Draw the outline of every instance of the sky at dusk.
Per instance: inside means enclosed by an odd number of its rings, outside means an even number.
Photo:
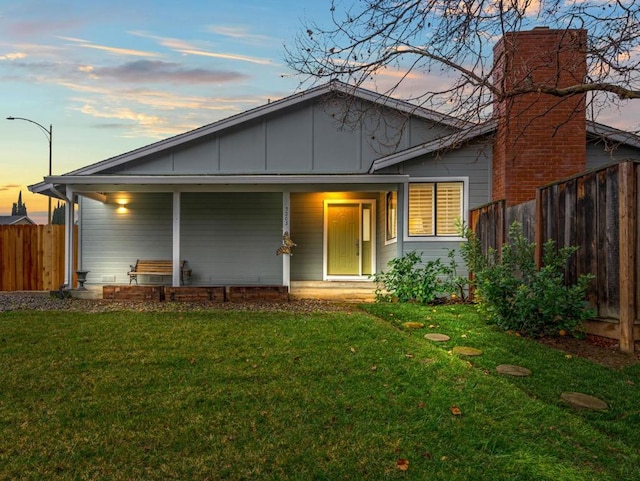
[[[24,121],[5,121],[8,116],[28,118],[48,128],[53,125],[53,174],[61,174],[210,123],[295,93],[301,83],[287,68],[284,59],[284,45],[291,46],[295,35],[306,21],[312,20],[325,25],[329,22],[329,0],[113,0],[50,1],[44,0],[0,0],[0,171],[0,215],[9,215],[20,190],[31,218],[40,223],[46,223],[47,198],[29,193],[26,186],[39,182],[48,172],[48,139],[38,126]],[[629,111],[611,113],[598,120],[621,128],[632,127]]]

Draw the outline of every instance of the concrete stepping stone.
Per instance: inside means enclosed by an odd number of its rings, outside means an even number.
[[[430,333],[423,336],[427,339],[436,342],[445,342],[450,340],[450,337],[444,334],[432,333]]]
[[[501,374],[520,377],[526,377],[531,375],[533,373],[529,369],[515,365],[503,364],[496,367],[496,371]]]
[[[462,346],[457,346],[453,348],[453,353],[462,355],[467,356],[478,356],[484,353],[480,350],[475,348]]]
[[[597,411],[607,410],[608,406],[605,402],[598,398],[583,393],[575,392],[564,392],[560,395],[562,399],[574,407],[580,409],[599,410]]]

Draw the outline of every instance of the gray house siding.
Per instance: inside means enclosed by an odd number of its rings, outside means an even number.
[[[302,281],[323,280],[323,274],[324,212],[324,201],[335,199],[367,199],[376,200],[377,216],[375,220],[379,220],[379,212],[382,207],[379,202],[380,193],[371,192],[362,192],[330,193],[319,192],[315,193],[291,193],[291,238],[297,245],[293,250],[293,256],[291,256],[291,281]],[[377,248],[379,253],[381,237],[379,221],[376,232],[377,242]]]
[[[602,141],[596,142],[591,141],[587,145],[587,155],[586,166],[587,170],[601,167],[607,164],[630,159],[640,160],[640,149],[626,146],[617,146],[614,150],[606,149],[606,147]]]
[[[445,152],[440,156],[424,156],[381,170],[380,173],[398,173],[410,175],[411,179],[424,178],[441,179],[468,177],[468,205],[470,210],[491,200],[491,160],[492,152],[491,145],[480,140],[450,152]],[[392,249],[387,248],[383,249],[383,255],[379,257],[379,269],[385,270],[388,259],[413,251],[421,253],[424,261],[439,259],[448,264],[447,253],[452,249],[457,250],[461,241],[457,239],[448,240],[441,238],[426,241],[406,239],[404,233],[405,196],[401,190],[398,196],[398,208],[402,210],[397,240],[403,244]],[[456,258],[460,267],[460,274],[464,274],[465,268],[459,257]]]
[[[206,138],[146,157],[105,171],[111,174],[164,175],[197,174],[208,175],[241,174],[290,174],[294,173],[327,174],[367,173],[374,159],[433,139],[446,133],[450,133],[452,129],[414,117],[408,117],[388,109],[374,108],[360,100],[347,106],[344,100],[333,99],[328,101],[317,100],[313,103],[305,103],[212,134]]]
[[[282,193],[184,193],[181,197],[181,258],[187,260],[192,271],[192,285],[213,285],[236,284],[245,285],[268,284],[282,284],[283,263],[281,256],[276,256],[276,251],[282,242]]]
[[[377,256],[377,261],[376,272],[385,271],[387,270],[389,261],[398,256],[398,240],[387,242],[386,237],[386,192],[384,192],[379,194],[377,202],[378,207],[377,212],[377,237],[378,241]],[[398,234],[401,236],[400,229]]]
[[[182,193],[181,198],[181,259],[186,260],[192,270],[192,285],[239,284],[282,284],[282,257],[275,255],[282,239],[282,193]],[[90,270],[88,284],[128,283],[129,266],[139,259],[172,259],[173,252],[172,193],[138,193],[127,195],[126,212],[118,213],[119,194],[110,194],[106,204],[81,197],[80,245],[83,269]],[[146,276],[140,280],[146,283],[168,282],[168,278],[151,278]]]
[[[291,271],[291,280],[303,281],[322,280],[323,266],[323,223],[324,209],[323,205],[324,193],[292,193],[290,198],[291,210],[291,238],[297,245],[293,250],[290,267]]]
[[[126,284],[130,281],[126,274],[137,259],[171,259],[173,239],[172,234],[172,196],[169,192],[155,194],[128,194],[126,198],[126,212],[118,213],[118,199],[125,199],[117,194],[109,194],[109,203],[104,204],[81,196],[79,232],[81,259],[81,268],[90,271],[87,284],[108,284],[113,283]]]

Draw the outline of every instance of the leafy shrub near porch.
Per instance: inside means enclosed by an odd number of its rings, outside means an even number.
[[[452,272],[452,268],[442,263],[440,259],[432,260],[423,263],[421,256],[413,250],[401,257],[392,259],[388,264],[390,268],[387,272],[381,272],[373,275],[373,280],[376,284],[376,301],[385,302],[396,300],[400,302],[419,302],[425,304],[431,303],[444,293],[448,293],[450,289],[448,279]]]
[[[486,255],[481,252],[480,243],[471,229],[466,226],[462,226],[462,236],[468,240],[461,245],[462,255],[470,272],[474,273],[475,298],[479,306],[493,323],[506,330],[513,330],[528,336],[554,335],[560,331],[575,332],[581,323],[593,315],[585,300],[588,285],[593,275],[581,275],[574,285],[566,285],[564,273],[569,258],[576,252],[577,248],[572,246],[557,249],[553,240],[548,240],[543,247],[543,265],[540,269],[536,268],[534,256],[535,244],[528,241],[523,235],[521,225],[514,221],[509,230],[510,243],[502,246],[502,258],[498,259],[496,252],[492,250]]]

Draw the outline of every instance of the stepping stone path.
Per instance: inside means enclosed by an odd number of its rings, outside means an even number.
[[[593,396],[577,392],[565,392],[561,394],[561,399],[562,399],[574,407],[580,409],[599,410],[597,411],[607,410],[608,406],[605,402]]]
[[[522,377],[530,376],[532,374],[530,370],[520,366],[505,364],[496,366],[496,371],[501,374],[509,375],[513,376]]]
[[[478,356],[482,354],[482,351],[478,349],[470,347],[458,346],[457,346],[453,348],[453,353],[462,355],[467,356]]]
[[[430,333],[423,336],[427,339],[436,342],[445,342],[450,340],[450,337],[446,335],[442,334],[434,333]]]

